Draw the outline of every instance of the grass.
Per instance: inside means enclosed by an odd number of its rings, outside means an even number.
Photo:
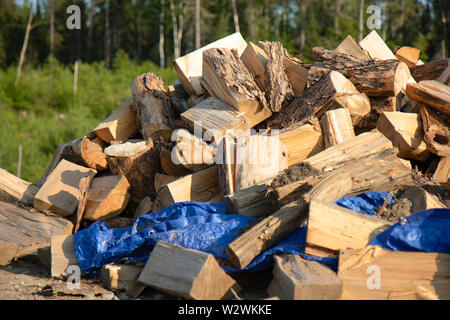
[[[23,149],[22,173],[21,177],[28,181],[35,182],[39,180],[50,162],[57,145],[65,143],[90,132],[100,122],[123,103],[131,94],[131,83],[137,75],[147,72],[152,72],[158,75],[163,79],[166,86],[172,84],[176,78],[175,72],[171,69],[161,69],[152,62],[144,62],[138,65],[133,63],[125,54],[119,53],[113,63],[113,69],[105,69],[102,63],[79,63],[79,73],[77,95],[73,93],[73,66],[64,66],[53,60],[51,73],[49,60],[45,65],[32,69],[26,67],[17,86],[15,84],[16,69],[14,66],[4,70],[0,70],[0,166],[15,175],[17,169],[18,149],[21,144]]]

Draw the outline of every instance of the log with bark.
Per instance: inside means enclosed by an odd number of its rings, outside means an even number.
[[[431,80],[425,80],[415,84],[409,83],[407,86],[406,93],[408,97],[415,101],[424,103],[436,110],[440,112],[449,116],[450,114],[450,87],[437,81]]]
[[[152,73],[145,73],[135,78],[132,85],[133,103],[137,109],[137,113],[140,124],[141,133],[145,140],[151,138],[156,141],[160,139],[161,137],[169,139],[172,132],[173,120],[169,106],[169,100],[166,94],[163,81],[157,76]]]
[[[350,79],[359,91],[365,93],[370,96],[397,96],[401,90],[404,90],[410,76],[410,72],[406,64],[398,60],[370,61],[363,61],[348,55],[332,50],[327,50],[322,47],[315,47],[312,52],[314,57],[318,62],[313,66],[341,72]]]
[[[431,80],[436,80],[445,70],[450,64],[450,58],[446,58],[444,59],[438,60],[427,63],[420,65],[413,66],[410,70],[413,77],[416,81]]]
[[[403,186],[412,184],[411,171],[402,164],[396,155],[396,150],[392,148],[369,156],[364,158],[346,162],[342,167],[329,173],[325,173],[321,180],[311,188],[307,188],[296,200],[283,206],[272,215],[264,219],[243,234],[228,245],[227,250],[228,257],[233,264],[241,269],[245,268],[258,254],[272,246],[305,222],[309,203],[313,200],[332,202],[344,196],[356,195],[368,191],[389,191]],[[367,168],[377,168],[377,170],[367,170]]]
[[[335,71],[331,71],[312,86],[305,90],[301,96],[296,98],[287,106],[283,110],[283,112],[275,114],[268,122],[268,126],[273,129],[278,129],[282,132],[292,130],[301,126],[318,113],[326,111],[331,106],[327,106],[328,101],[333,98],[341,95],[350,94],[357,94],[359,93],[353,84],[340,73]]]
[[[450,156],[450,130],[447,122],[444,121],[437,113],[427,106],[422,104],[420,108],[420,114],[422,122],[424,135],[424,140],[430,150],[434,153],[440,156]]]
[[[237,110],[250,121],[250,128],[271,116],[271,112],[263,92],[261,91],[250,73],[239,58],[237,51],[221,48],[216,49],[208,49],[203,52],[203,77],[207,85],[207,89],[210,94],[233,107]]]

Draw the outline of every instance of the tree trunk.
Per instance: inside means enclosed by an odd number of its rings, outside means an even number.
[[[300,51],[302,52],[304,50],[306,38],[306,7],[307,5],[306,0],[302,0],[300,5],[301,19],[300,41]]]
[[[359,40],[360,42],[363,38],[364,24],[364,0],[360,0],[359,15]]]
[[[111,43],[110,24],[109,20],[110,16],[110,5],[109,0],[106,0],[105,3],[105,68],[110,68],[111,64],[111,51],[110,53],[111,47]]]
[[[233,14],[233,18],[234,22],[235,32],[240,32],[239,20],[238,13],[237,9],[236,0],[231,0],[232,4]]]
[[[159,35],[159,49],[160,63],[160,67],[161,69],[165,68],[165,63],[164,44],[164,14],[165,0],[161,0],[160,2],[161,6],[160,16]]]
[[[195,49],[199,49],[201,46],[201,40],[200,15],[201,4],[201,0],[195,0]]]
[[[55,30],[55,0],[51,0],[51,4],[50,21],[50,56],[54,57],[53,56],[54,54],[54,50]],[[50,66],[52,66],[52,63],[50,59]]]
[[[29,40],[33,17],[33,11],[32,7],[30,7],[29,16],[26,31],[24,40],[20,56],[20,58],[17,73],[15,84],[17,85],[20,77],[21,77],[22,73],[23,64],[25,59],[25,56]]]
[[[180,58],[181,48],[181,41],[183,22],[182,15],[180,14],[179,18],[181,19],[180,23],[178,23],[177,16],[177,8],[175,5],[173,0],[170,0],[170,9],[173,27],[173,31],[174,51],[174,57],[176,60],[179,56]]]

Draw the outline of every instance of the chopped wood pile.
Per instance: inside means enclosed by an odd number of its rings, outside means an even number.
[[[248,230],[244,230],[226,247],[229,263],[242,270],[261,253],[275,245],[303,224],[307,225],[305,253],[312,256],[340,258],[337,273],[318,262],[287,254],[274,256],[273,278],[267,290],[268,295],[284,299],[450,299],[450,254],[388,251],[368,244],[375,236],[403,218],[424,209],[450,207],[450,58],[423,64],[419,60],[420,50],[402,46],[392,52],[374,30],[358,44],[350,35],[334,50],[317,47],[313,49],[314,64],[308,64],[293,56],[278,42],[247,42],[236,33],[177,59],[174,64],[179,80],[167,87],[158,76],[148,73],[137,76],[131,84],[131,94],[128,100],[88,134],[58,147],[51,163],[40,181],[34,184],[21,180],[0,168],[0,265],[8,265],[12,260],[34,252],[46,253],[52,277],[65,276],[67,267],[77,263],[72,236],[99,219],[114,227],[131,225],[136,218],[184,201],[225,202],[229,213],[259,218]],[[146,286],[188,299],[224,299],[236,297],[245,287],[221,268],[221,262],[209,254],[159,240],[145,265],[116,263],[101,267],[101,276],[104,286],[113,290],[126,290],[131,296],[138,296]],[[391,193],[394,207],[381,206],[377,216],[364,215],[335,205],[336,200],[370,191]],[[366,285],[368,268],[377,264],[383,277],[381,290],[369,290]]]

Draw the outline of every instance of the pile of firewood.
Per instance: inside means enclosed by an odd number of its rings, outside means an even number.
[[[230,243],[227,249],[229,261],[242,270],[256,257],[302,225],[307,225],[305,254],[318,257],[339,257],[338,273],[316,262],[292,255],[274,256],[273,279],[267,291],[270,296],[286,299],[450,299],[450,254],[389,251],[367,245],[375,236],[406,216],[424,209],[449,207],[450,198],[450,58],[424,64],[419,59],[419,50],[408,47],[395,48],[394,54],[374,30],[358,44],[349,35],[334,51],[318,47],[313,49],[314,64],[305,63],[289,54],[279,42],[247,43],[238,32],[175,60],[174,66],[180,80],[166,89],[162,80],[151,72],[138,76],[131,85],[131,97],[89,134],[59,147],[41,181],[33,185],[0,170],[0,200],[21,203],[22,207],[0,202],[0,264],[36,251],[51,269],[52,277],[65,276],[67,266],[78,263],[73,248],[72,234],[98,220],[105,221],[111,227],[130,226],[137,217],[163,209],[174,203],[185,201],[225,202],[230,212],[261,219]],[[223,271],[212,255],[159,241],[145,266],[115,264],[104,266],[101,273],[105,285],[114,290],[126,289],[135,297],[147,286],[190,299],[221,299],[239,291],[235,280]],[[396,216],[383,204],[376,216],[360,214],[333,204],[337,199],[370,191],[389,192],[395,203],[406,203],[405,214]],[[374,264],[381,269],[382,285],[376,290],[367,286],[368,268]]]

